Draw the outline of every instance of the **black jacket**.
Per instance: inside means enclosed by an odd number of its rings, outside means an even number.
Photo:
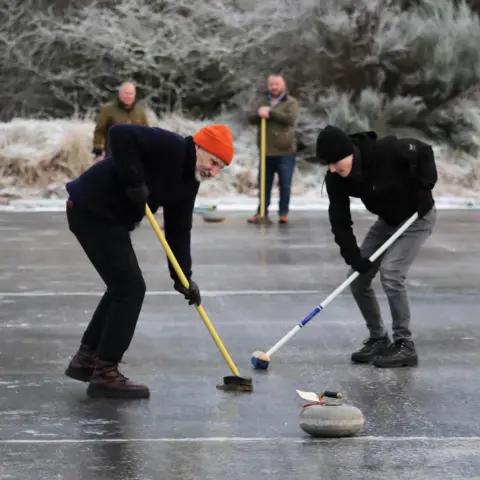
[[[145,183],[150,191],[149,206],[154,213],[163,205],[165,237],[187,278],[191,279],[191,233],[194,204],[200,183],[195,179],[195,147],[192,137],[184,137],[177,134],[160,128],[133,124],[114,125],[109,132],[109,142],[113,155],[94,164],[78,177],[66,184],[66,188],[75,205],[108,222],[133,230],[145,215],[145,206],[133,202],[126,194],[127,187],[134,187]],[[172,264],[168,262],[171,278],[177,280]]]
[[[437,173],[433,151],[430,145],[411,138],[401,139],[391,135],[377,140],[376,132],[363,132],[349,135],[358,150],[354,156],[354,169],[348,177],[344,178],[335,173],[327,172],[325,181],[329,198],[329,216],[332,232],[341,254],[348,265],[355,266],[362,258],[352,228],[353,224],[350,209],[350,197],[359,198],[369,212],[377,215],[390,225],[398,226],[414,214],[420,207],[424,211],[434,206],[432,191],[437,181]]]

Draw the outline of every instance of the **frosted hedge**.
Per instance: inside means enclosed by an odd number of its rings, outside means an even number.
[[[237,112],[241,122],[244,108],[250,108],[255,94],[264,87],[266,75],[273,71],[285,74],[290,90],[301,100],[302,114],[299,130],[307,147],[305,155],[311,154],[313,141],[319,128],[328,121],[352,130],[373,128],[381,132],[414,132],[475,154],[480,127],[477,86],[480,78],[480,22],[468,3],[446,0],[406,1],[354,0],[263,0],[171,0],[59,1],[53,2],[4,0],[0,16],[0,46],[3,87],[0,91],[0,114],[2,121],[17,117],[64,117],[96,110],[99,103],[109,99],[121,81],[131,79],[139,85],[139,94],[158,115],[174,110],[194,118],[212,117],[224,111]]]

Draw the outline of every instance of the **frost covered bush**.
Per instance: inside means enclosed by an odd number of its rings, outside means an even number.
[[[255,91],[264,87],[266,75],[272,71],[283,72],[292,91],[313,114],[316,128],[327,118],[315,114],[328,108],[332,117],[346,113],[344,101],[348,101],[352,116],[347,121],[355,128],[362,125],[379,124],[386,130],[399,126],[408,126],[464,146],[469,144],[467,131],[477,131],[476,113],[469,108],[465,116],[463,95],[476,87],[480,79],[480,26],[478,18],[464,1],[442,0],[392,1],[382,0],[267,0],[260,2],[252,0],[115,0],[57,0],[53,2],[4,0],[1,12],[0,41],[4,48],[1,63],[4,88],[0,94],[0,106],[3,119],[25,115],[63,116],[98,108],[98,103],[107,100],[122,80],[133,79],[139,86],[139,92],[157,113],[177,109],[193,116],[212,116],[226,109],[236,109],[248,103]],[[336,96],[343,99],[339,113],[333,113],[328,101]]]
[[[65,182],[84,171],[92,163],[91,146],[94,124],[91,118],[74,118],[59,120],[16,120],[6,123],[0,123],[0,204],[3,198],[22,197],[27,194],[46,197],[57,196],[66,197]],[[199,194],[203,197],[221,197],[227,195],[241,195],[253,197],[257,195],[257,180],[258,157],[255,141],[255,131],[251,128],[244,128],[240,123],[232,121],[232,115],[227,113],[209,120],[194,120],[175,114],[166,115],[158,119],[152,111],[151,115],[152,123],[187,136],[209,122],[225,122],[232,126],[236,149],[234,162],[217,177],[201,185]],[[436,195],[480,196],[480,164],[477,159],[463,152],[453,150],[446,146],[436,146],[439,175],[439,182],[435,191]],[[292,189],[292,196],[308,195],[316,199],[325,198],[327,193],[321,188],[325,169],[301,164],[295,174]]]
[[[299,175],[309,186],[322,182],[302,160],[314,154],[314,142],[320,128],[330,121],[348,130],[375,129],[381,135],[389,133],[413,134],[429,140],[476,167],[480,127],[480,25],[478,0],[348,0],[161,0],[3,0],[0,12],[0,63],[3,87],[0,91],[0,120],[24,117],[51,118],[91,117],[101,103],[110,99],[122,81],[131,80],[137,84],[139,94],[160,119],[189,118],[196,124],[226,115],[251,163],[257,160],[251,129],[244,122],[244,111],[254,107],[253,100],[258,91],[264,89],[266,76],[273,71],[283,74],[291,91],[301,103],[298,131],[304,147],[300,155]],[[254,169],[229,172],[229,189],[247,192],[255,181]]]

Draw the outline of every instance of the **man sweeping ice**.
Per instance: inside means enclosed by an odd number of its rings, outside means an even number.
[[[165,237],[189,283],[189,290],[183,287],[169,260],[168,265],[175,289],[184,295],[190,304],[200,305],[201,297],[197,284],[192,279],[191,234],[194,205],[201,181],[213,177],[232,161],[234,153],[231,131],[224,125],[210,125],[187,137],[156,127],[128,124],[111,127],[109,134],[109,143],[112,154],[103,161],[96,163],[66,186],[69,196],[67,203],[68,226],[75,236],[107,288],[82,338],[80,347],[66,370],[66,376],[89,383],[87,395],[99,397],[144,398],[149,397],[149,389],[128,379],[118,371],[118,366],[133,337],[146,291],[146,285],[131,243],[130,234],[145,216],[147,203],[154,214],[163,205]]]
[[[349,275],[356,271],[360,274],[350,285],[353,296],[363,316],[370,334],[363,347],[351,355],[353,363],[371,363],[378,367],[414,366],[419,363],[410,328],[411,313],[405,284],[408,271],[421,248],[432,232],[436,221],[436,210],[432,192],[438,178],[433,150],[430,145],[415,139],[399,139],[392,135],[379,139],[375,132],[363,132],[349,135],[338,128],[329,125],[317,135],[316,154],[318,163],[328,166],[325,182],[329,198],[329,217],[334,238],[346,263],[350,266]],[[350,197],[359,198],[369,212],[379,216],[370,228],[360,248],[353,233],[350,206]],[[393,344],[390,339],[384,324],[377,299],[371,284],[378,271],[387,298],[392,318]],[[396,241],[388,250],[372,263],[368,258],[416,211],[419,217]]]

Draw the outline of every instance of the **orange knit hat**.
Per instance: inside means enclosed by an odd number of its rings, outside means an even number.
[[[230,129],[225,124],[216,124],[208,126],[202,128],[193,135],[193,140],[197,145],[223,161],[228,165],[232,162],[234,151],[232,136]]]

